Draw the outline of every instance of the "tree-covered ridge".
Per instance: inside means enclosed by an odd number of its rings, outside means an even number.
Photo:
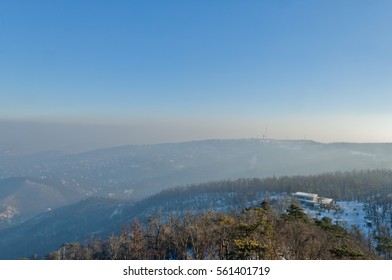
[[[392,255],[391,237],[392,219],[392,171],[385,169],[347,172],[324,173],[319,175],[303,176],[289,176],[262,178],[245,178],[234,180],[215,181],[180,187],[167,190],[136,203],[106,199],[88,199],[79,203],[45,213],[19,226],[0,231],[1,259],[13,259],[21,257],[30,257],[34,254],[43,259],[49,252],[54,252],[62,243],[82,242],[76,246],[85,247],[98,237],[102,242],[112,235],[119,236],[123,225],[128,225],[135,220],[139,220],[142,225],[142,229],[146,231],[149,217],[160,209],[165,218],[161,217],[161,222],[167,223],[173,217],[179,220],[191,215],[195,221],[206,213],[220,213],[233,219],[237,217],[232,213],[240,213],[243,209],[258,205],[265,199],[274,210],[274,218],[286,213],[291,203],[290,193],[299,191],[317,193],[321,196],[330,197],[345,204],[359,200],[362,213],[361,220],[362,225],[370,221],[371,227],[351,228],[338,220],[346,218],[346,212],[336,209],[331,211],[329,217],[333,219],[332,224],[338,222],[355,235],[355,239],[359,240],[382,258],[390,259]],[[91,242],[83,243],[84,239]],[[335,252],[339,253],[339,246]],[[237,245],[241,245],[240,240]]]
[[[314,175],[282,176],[279,177],[275,176],[263,178],[241,178],[234,180],[228,180],[214,181],[198,184],[193,184],[183,187],[170,188],[143,200],[140,204],[149,203],[154,200],[166,200],[176,197],[187,196],[190,192],[192,195],[201,193],[206,194],[217,193],[240,192],[243,197],[248,198],[259,191],[280,192],[292,193],[299,191],[323,194],[323,196],[334,198],[336,200],[358,200],[363,201],[374,195],[383,196],[386,194],[392,194],[392,170],[386,169],[378,169],[374,170],[356,170],[348,172],[331,172]]]
[[[167,216],[159,215],[152,215],[144,225],[137,220],[129,225],[125,226],[119,235],[113,235],[108,238],[91,240],[82,245],[78,243],[68,243],[48,255],[47,259],[115,259],[119,260],[136,259],[200,259],[221,259],[225,260],[236,259],[272,259],[371,259],[376,258],[362,236],[355,235],[340,226],[332,224],[331,219],[314,220],[309,218],[298,205],[292,204],[284,214],[279,214],[271,209],[268,202],[264,202],[258,207],[253,207],[236,213],[225,213],[208,211],[202,214],[196,214],[188,213],[182,216],[174,215]]]

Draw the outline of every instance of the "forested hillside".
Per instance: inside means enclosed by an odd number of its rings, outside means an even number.
[[[366,231],[360,229],[358,224],[353,223],[357,228],[344,225],[348,209],[337,208],[330,210],[331,223],[335,225],[338,221],[349,232],[354,232],[365,247],[382,258],[391,258],[392,249],[391,235],[392,223],[392,170],[364,170],[360,171],[326,173],[317,175],[258,178],[245,178],[234,180],[215,181],[169,189],[135,203],[111,199],[94,198],[61,208],[46,212],[18,226],[0,230],[0,259],[30,257],[34,254],[43,259],[48,253],[57,249],[64,243],[71,244],[75,242],[84,245],[86,241],[102,242],[111,236],[121,236],[121,229],[139,220],[143,231],[147,230],[150,217],[156,217],[157,213],[161,213],[160,224],[166,224],[172,219],[186,223],[186,217],[192,217],[191,221],[195,221],[207,214],[213,218],[208,222],[212,228],[217,226],[217,216],[228,216],[234,219],[240,218],[244,209],[251,209],[266,200],[269,204],[272,212],[268,217],[274,217],[277,226],[283,223],[282,216],[294,201],[290,194],[299,191],[316,193],[322,196],[331,198],[343,205],[350,207],[349,203],[357,202],[361,209],[351,209],[350,212],[361,213],[361,226],[369,220],[372,227],[366,227]],[[315,226],[316,222],[309,217],[310,221],[307,225]],[[322,212],[319,221],[323,217]]]
[[[362,235],[358,232],[350,232],[343,228],[332,223],[330,219],[312,220],[305,214],[299,206],[292,204],[284,214],[278,214],[271,210],[267,202],[263,202],[260,206],[229,214],[209,211],[199,215],[188,213],[182,216],[175,215],[165,216],[151,216],[144,227],[138,220],[123,228],[121,234],[112,236],[103,240],[91,240],[83,245],[79,243],[72,243],[64,244],[60,249],[49,254],[47,259],[113,259],[117,260],[136,259],[197,259],[201,260],[210,259],[243,259],[247,260],[256,259],[372,259],[377,257],[366,244]]]
[[[0,155],[0,179],[5,179],[11,177],[38,177],[45,176],[77,184],[80,194],[80,199],[85,199],[87,195],[103,196],[136,201],[172,187],[210,181],[233,180],[240,178],[262,178],[276,176],[312,175],[328,172],[373,169],[392,168],[392,144],[366,144],[336,143],[326,144],[309,141],[246,139],[236,140],[212,140],[150,145],[134,145],[110,148],[75,154],[47,153],[19,156],[10,154]]]

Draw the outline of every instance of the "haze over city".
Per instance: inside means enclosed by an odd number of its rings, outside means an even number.
[[[251,138],[306,139],[324,142],[392,142],[391,120],[392,56],[390,1],[226,1],[79,1],[4,1],[0,3],[0,117],[1,149],[27,149],[39,151],[47,149],[81,150],[119,145],[170,142],[220,138]]]

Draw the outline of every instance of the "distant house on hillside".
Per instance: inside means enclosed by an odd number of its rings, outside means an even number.
[[[333,203],[333,199],[330,198],[318,197],[319,203],[324,206],[332,205]]]
[[[309,204],[313,204],[318,202],[318,196],[317,194],[301,192],[297,192],[293,194],[294,197],[298,199],[301,203]]]
[[[326,207],[331,206],[333,203],[333,199],[329,198],[321,197],[318,196],[318,194],[302,192],[298,192],[291,194],[302,203],[309,205],[317,206],[321,206]]]

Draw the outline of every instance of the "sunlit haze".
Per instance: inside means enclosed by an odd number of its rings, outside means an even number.
[[[251,138],[304,139],[325,142],[392,142],[391,122],[392,86],[392,36],[391,1],[172,1],[1,1],[0,7],[0,149],[21,149],[25,145],[31,145],[30,150],[61,149],[88,149],[118,145],[171,142],[219,138]]]

